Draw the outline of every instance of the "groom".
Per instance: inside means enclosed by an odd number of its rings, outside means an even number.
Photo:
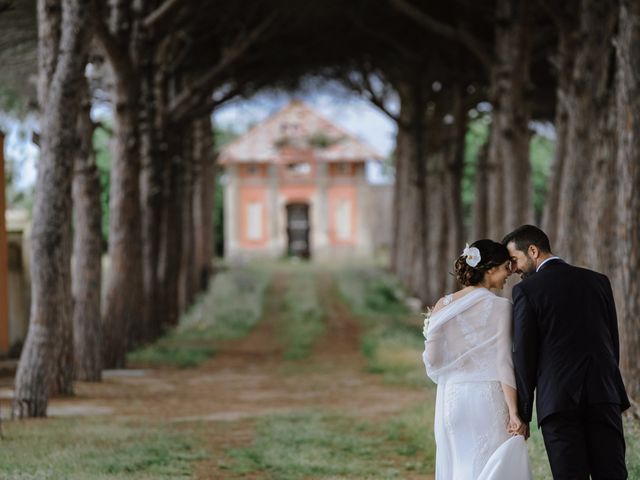
[[[513,358],[516,374],[519,414],[527,425],[531,421],[534,393],[536,389],[537,419],[542,432],[554,479],[605,479],[609,480],[626,479],[625,450],[621,413],[630,406],[619,370],[619,343],[616,313],[611,285],[607,276],[570,265],[552,254],[547,234],[536,227],[525,224],[503,238],[511,256],[515,272],[520,274],[523,280],[513,288]]]

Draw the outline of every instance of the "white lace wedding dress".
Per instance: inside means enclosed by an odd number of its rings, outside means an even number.
[[[435,419],[436,459],[436,480],[531,480],[531,475],[527,448],[523,436],[510,436],[507,431],[509,417],[500,382],[516,387],[511,356],[511,301],[495,295],[486,289],[480,288],[454,301],[448,296],[449,303],[431,316],[426,332],[425,350],[423,356],[428,376],[437,384]]]

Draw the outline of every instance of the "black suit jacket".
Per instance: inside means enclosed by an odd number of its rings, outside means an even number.
[[[538,424],[551,414],[573,409],[580,404],[610,403],[619,404],[623,411],[630,406],[619,369],[619,342],[616,311],[610,282],[606,276],[593,271],[570,265],[561,260],[553,259],[544,264],[537,273],[517,284],[513,289],[513,336],[513,357],[518,395],[519,412],[523,421],[531,422],[534,392],[537,388],[536,401]]]

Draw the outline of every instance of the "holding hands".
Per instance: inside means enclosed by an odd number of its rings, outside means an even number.
[[[516,412],[510,412],[509,416],[509,420],[507,428],[508,433],[513,436],[517,435],[521,435],[528,439],[530,435],[529,425],[524,423]]]

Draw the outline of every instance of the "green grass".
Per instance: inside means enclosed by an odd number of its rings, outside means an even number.
[[[400,286],[394,277],[380,269],[366,268],[352,268],[335,272],[338,288],[343,299],[361,320],[365,328],[361,343],[362,351],[367,360],[368,371],[382,375],[385,381],[390,383],[417,386],[423,386],[429,382],[425,375],[421,357],[423,342],[421,327],[421,318],[417,315],[412,315],[403,300],[404,295]]]
[[[237,267],[217,273],[213,279],[210,289],[186,314],[182,320],[177,330],[178,337],[185,339],[192,339],[197,338],[204,339],[225,340],[239,338],[245,335],[255,326],[262,316],[265,292],[271,277],[270,269],[259,266]]]
[[[425,474],[433,470],[434,459],[424,447],[429,445],[429,423],[433,415],[429,408],[420,407],[407,412],[390,420],[379,422],[320,412],[311,412],[265,417],[258,421],[256,438],[249,447],[228,451],[229,458],[227,468],[237,474],[263,474],[268,478],[275,478],[279,480],[345,478],[360,479],[364,478],[378,479],[404,478],[407,472]]]
[[[626,458],[628,470],[628,476],[630,480],[636,480],[640,479],[640,422],[636,420],[625,419],[624,428],[626,443]]]
[[[542,436],[542,432],[537,428],[537,420],[534,415],[533,421],[531,423],[531,436],[528,442],[528,447],[532,462],[533,478],[537,480],[552,480],[552,476],[547,457]],[[640,423],[630,419],[625,419],[624,424],[624,430],[626,442],[626,460],[628,471],[628,478],[631,480],[640,480]]]
[[[254,266],[233,268],[216,274],[209,288],[183,316],[178,327],[171,330],[155,343],[137,350],[128,355],[128,360],[134,364],[174,366],[180,368],[186,368],[198,366],[214,354],[216,342],[231,339],[239,338],[245,335],[255,326],[262,316],[264,295],[270,279],[270,272],[267,268]]]
[[[131,479],[190,479],[195,462],[206,458],[205,453],[199,449],[195,438],[165,427],[128,423],[120,420],[95,418],[56,419],[9,422],[4,424],[6,438],[0,441],[0,477],[4,480],[37,480]]]
[[[376,319],[382,316],[407,316],[410,312],[403,301],[404,295],[401,285],[394,276],[380,269],[370,267],[366,268],[351,267],[346,269],[340,269],[334,272],[339,291],[343,299],[351,308],[354,313],[362,317]]]
[[[291,273],[286,293],[284,297],[284,311],[280,319],[279,327],[281,340],[284,348],[283,356],[289,360],[300,360],[309,356],[317,340],[325,333],[324,312],[318,297],[316,285],[316,277],[313,270],[307,268]]]
[[[551,480],[552,477],[541,432],[538,428],[537,423],[537,418],[534,411],[534,415],[530,427],[531,435],[527,443],[530,456],[533,478],[537,480]]]

